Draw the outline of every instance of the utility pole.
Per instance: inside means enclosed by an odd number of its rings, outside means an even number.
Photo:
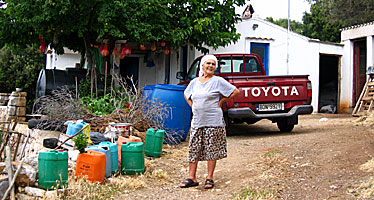
[[[290,24],[290,0],[288,0],[288,22],[287,37],[287,46],[286,44],[287,52],[286,65],[287,69],[286,70],[288,76],[289,74],[289,40]]]

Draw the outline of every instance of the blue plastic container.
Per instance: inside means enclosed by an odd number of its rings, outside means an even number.
[[[184,98],[184,91],[187,86],[179,85],[175,85],[163,84],[161,85],[155,85],[152,96],[152,101],[155,103],[160,102],[164,103],[167,108],[167,118],[164,118],[163,122],[163,126],[166,133],[165,134],[164,142],[168,144],[177,144],[185,140],[189,131],[190,127],[191,113],[191,109]]]
[[[106,162],[105,173],[105,177],[107,177],[111,176],[112,172],[111,161],[111,153],[110,148],[106,146],[101,146],[95,145],[93,146],[89,146],[84,150],[91,150],[105,153],[106,157]]]
[[[155,85],[146,85],[144,88],[142,95],[143,99],[146,99],[147,101],[147,102],[151,100],[152,98],[153,92]]]
[[[116,171],[118,171],[119,168],[118,163],[118,150],[117,145],[116,143],[106,142],[102,142],[97,145],[99,146],[105,146],[110,148],[111,156],[111,171],[113,175]]]
[[[71,122],[69,123],[67,128],[66,135],[72,136],[73,135],[83,128],[83,127],[88,124],[86,123],[82,121],[83,122]]]

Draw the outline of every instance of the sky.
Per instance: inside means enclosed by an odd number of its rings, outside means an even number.
[[[288,16],[288,0],[249,0],[251,1],[246,1],[246,3],[250,3],[254,9],[255,12],[254,15],[264,19],[267,17],[273,17],[275,20],[281,18],[287,18]],[[303,11],[304,12],[306,11],[310,13],[310,4],[305,0],[290,0],[290,18],[291,20],[295,20],[299,22],[302,22]],[[245,6],[237,8],[236,7],[236,12],[241,15],[245,8]]]

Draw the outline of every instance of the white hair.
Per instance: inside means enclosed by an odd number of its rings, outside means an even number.
[[[217,66],[218,66],[218,62],[217,58],[213,55],[206,55],[202,57],[200,63],[199,77],[203,76],[204,74],[203,68],[203,64],[208,60],[210,60],[210,59],[215,61],[216,65]]]

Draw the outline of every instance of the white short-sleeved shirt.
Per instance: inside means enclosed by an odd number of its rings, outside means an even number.
[[[220,127],[225,126],[222,109],[218,107],[219,102],[222,96],[226,97],[230,96],[236,87],[221,77],[214,76],[206,82],[202,84],[199,80],[199,77],[193,79],[185,90],[184,93],[187,99],[191,99],[193,103],[192,108],[193,117],[191,123],[191,127],[195,128],[208,127]]]

